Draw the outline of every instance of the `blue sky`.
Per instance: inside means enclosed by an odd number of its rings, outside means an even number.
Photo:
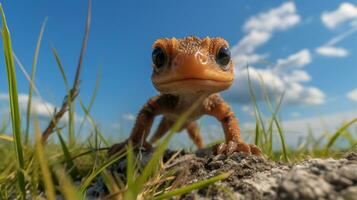
[[[94,118],[108,134],[113,133],[118,124],[124,124],[125,132],[129,132],[133,117],[149,97],[157,94],[150,81],[151,69],[151,45],[158,38],[163,37],[208,36],[212,37],[219,36],[224,38],[230,43],[236,67],[237,80],[230,90],[222,94],[231,104],[244,127],[250,127],[254,120],[251,114],[251,106],[247,89],[247,70],[244,66],[249,63],[254,87],[259,97],[261,92],[259,88],[259,74],[263,77],[264,85],[271,94],[278,96],[284,91],[286,100],[281,115],[286,127],[292,129],[305,129],[305,124],[312,123],[315,130],[327,123],[328,128],[336,128],[342,121],[357,117],[357,44],[357,1],[325,1],[321,0],[311,1],[261,1],[257,0],[227,1],[157,1],[99,1],[94,0],[93,4],[91,29],[87,52],[85,56],[80,95],[83,100],[88,104],[100,68],[102,78],[101,85],[92,113]],[[48,106],[60,106],[65,92],[64,85],[50,49],[52,45],[56,48],[62,60],[69,79],[73,79],[83,34],[87,5],[87,1],[62,1],[58,2],[41,0],[35,2],[14,0],[2,2],[12,36],[14,51],[29,73],[31,67],[32,59],[37,39],[42,22],[48,17],[39,59],[36,84]],[[7,107],[6,94],[7,90],[5,66],[0,67],[0,103],[2,111]],[[28,84],[22,73],[18,69],[19,91],[24,94],[21,102],[25,103]],[[203,120],[207,127],[218,126],[218,123],[211,119]],[[38,101],[38,114],[49,115],[41,111],[43,102]],[[4,66],[4,59],[0,56],[0,65]]]

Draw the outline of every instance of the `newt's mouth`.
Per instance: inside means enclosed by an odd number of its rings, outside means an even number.
[[[156,89],[161,92],[166,93],[191,93],[200,92],[213,93],[217,92],[222,91],[230,87],[233,81],[234,80],[217,80],[213,79],[193,78],[183,78],[181,79],[177,79],[167,80],[159,82],[153,82]]]
[[[217,84],[232,83],[233,80],[220,80],[214,79],[196,78],[181,78],[179,79],[175,79],[162,81],[154,83],[154,84],[161,85],[173,84],[177,83],[190,82],[202,82],[202,83],[206,82],[212,84]],[[194,87],[194,85],[191,86]]]

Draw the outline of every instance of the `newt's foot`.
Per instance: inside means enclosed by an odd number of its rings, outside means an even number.
[[[109,157],[121,151],[124,152],[126,151],[126,147],[127,148],[130,141],[131,140],[126,140],[123,142],[112,145],[109,149],[108,152],[107,151]],[[152,145],[150,143],[146,142],[142,143],[144,144],[133,143],[132,141],[133,147],[134,149],[141,148],[148,150],[152,148]]]
[[[235,152],[241,152],[250,153],[254,155],[261,155],[261,151],[256,145],[252,144],[247,144],[243,142],[239,142],[231,141],[227,143],[222,143],[214,146],[213,149],[214,153],[217,154],[221,154],[225,153],[225,154],[229,155]]]

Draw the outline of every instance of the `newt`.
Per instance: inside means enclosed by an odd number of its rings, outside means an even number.
[[[108,154],[112,155],[124,148],[129,141],[135,146],[139,146],[148,149],[168,132],[172,126],[183,113],[190,108],[194,102],[199,101],[198,105],[188,118],[182,128],[187,130],[188,135],[198,148],[204,148],[203,140],[198,128],[197,120],[204,115],[213,116],[220,122],[223,128],[226,141],[214,147],[214,152],[218,154],[224,153],[229,154],[236,152],[245,152],[259,155],[261,152],[259,148],[252,144],[247,144],[242,140],[238,120],[235,116],[231,108],[218,93],[227,89],[232,85],[234,78],[234,68],[228,42],[221,38],[209,38],[187,37],[182,39],[170,38],[163,38],[159,39],[153,44],[152,57],[152,74],[151,79],[154,86],[160,94],[149,99],[138,114],[133,128],[129,137],[126,141],[114,145],[108,150]],[[147,141],[155,117],[163,115],[157,129],[149,141]]]

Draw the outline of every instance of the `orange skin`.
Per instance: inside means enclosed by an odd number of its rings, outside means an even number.
[[[189,136],[199,149],[203,147],[203,142],[196,122],[202,115],[209,115],[215,117],[222,125],[225,135],[225,143],[220,144],[215,146],[214,151],[218,154],[222,153],[245,152],[259,155],[260,151],[256,146],[247,144],[241,139],[238,121],[230,107],[220,96],[218,92],[228,89],[233,82],[234,77],[233,64],[230,58],[227,64],[223,66],[217,63],[217,55],[219,50],[223,47],[228,47],[228,43],[222,38],[208,38],[200,39],[196,37],[188,37],[183,39],[169,38],[158,39],[154,44],[153,49],[160,47],[164,52],[166,56],[164,64],[160,68],[153,63],[153,73],[151,78],[155,88],[161,93],[157,96],[153,97],[143,106],[138,115],[130,136],[125,142],[113,145],[108,152],[110,156],[124,148],[126,144],[130,141],[136,146],[140,146],[146,148],[151,148],[151,144],[154,143],[164,136],[179,117],[196,101],[200,101],[198,105],[188,119],[182,128],[187,130]],[[147,140],[154,118],[159,115],[164,115],[156,131],[150,140],[150,144]]]

